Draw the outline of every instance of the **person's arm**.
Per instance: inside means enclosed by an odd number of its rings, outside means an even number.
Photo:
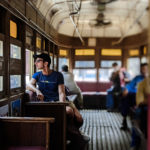
[[[65,89],[64,84],[60,84],[58,87],[59,97],[59,101],[61,102],[65,102],[66,100]]]
[[[32,91],[35,92],[36,92],[38,99],[42,101],[44,100],[44,97],[40,90],[39,90],[35,87],[36,81],[34,78],[32,78],[27,85],[27,88]]]
[[[144,90],[143,92],[144,89],[143,82],[140,82],[138,85],[136,96],[136,104],[138,107],[140,103],[141,105],[144,101]]]

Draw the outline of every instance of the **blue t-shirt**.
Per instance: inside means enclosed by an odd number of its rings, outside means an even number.
[[[144,76],[142,75],[137,75],[131,82],[126,85],[126,87],[129,93],[136,93],[137,91],[137,87],[138,83],[144,79]]]
[[[37,72],[31,77],[35,79],[38,85],[39,89],[42,93],[44,96],[44,101],[57,101],[59,100],[58,85],[64,84],[64,80],[63,75],[59,72],[54,71],[49,75],[44,75],[43,76],[42,71],[38,72]]]

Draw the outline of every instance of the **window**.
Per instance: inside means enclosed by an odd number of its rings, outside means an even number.
[[[0,92],[3,91],[3,76],[0,76]]]
[[[127,63],[127,70],[131,76],[132,78],[139,74],[140,72],[140,58],[128,58]]]
[[[99,81],[109,82],[110,80],[109,79],[113,70],[112,69],[112,65],[115,61],[118,65],[119,66],[121,67],[121,61],[119,60],[102,60],[100,63],[101,68],[99,70]]]
[[[11,89],[16,88],[17,88],[21,87],[21,75],[10,75],[10,87]]]
[[[100,68],[99,71],[99,80],[103,82],[108,82],[111,80],[109,79],[111,75],[113,70],[111,69],[106,69]]]
[[[61,67],[64,65],[70,66],[69,65],[69,59],[67,58],[59,58],[59,71],[61,71]]]
[[[10,36],[14,38],[17,38],[17,25],[14,21],[10,20]]]
[[[26,84],[28,84],[31,78],[34,71],[34,66],[33,53],[32,51],[26,49]]]
[[[3,41],[0,41],[0,56],[3,57]]]
[[[139,50],[137,49],[132,49],[134,50],[129,50],[129,56],[139,56]]]
[[[40,37],[36,37],[36,47],[40,49],[41,49],[41,38]]]
[[[91,83],[91,81],[95,82],[96,80],[96,69],[74,69],[73,72],[75,81],[90,81]]]
[[[121,61],[119,60],[103,60],[99,63],[102,65],[99,65],[103,68],[104,67],[111,68],[113,63],[116,62],[118,65],[119,66],[121,67]]]
[[[75,61],[75,67],[78,68],[94,68],[95,66],[95,62],[93,61]]]
[[[144,46],[143,53],[145,56],[147,53],[147,48],[148,47]]]
[[[95,55],[95,49],[76,49],[75,51],[75,55],[80,56],[86,56]]]
[[[59,51],[59,55],[62,56],[67,56],[68,54],[67,55],[67,50],[64,50],[60,49]]]
[[[19,59],[21,59],[21,47],[18,46],[13,44],[10,44],[10,58]]]
[[[54,70],[58,69],[57,68],[57,56],[54,56]]]
[[[122,54],[122,50],[120,49],[102,49],[101,51],[101,55],[104,56],[121,56]]]

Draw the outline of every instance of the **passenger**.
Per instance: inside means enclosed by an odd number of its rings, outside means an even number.
[[[114,101],[114,96],[117,97],[120,95],[121,91],[121,83],[124,87],[124,81],[123,83],[124,79],[123,81],[124,78],[123,71],[120,71],[120,69],[117,63],[116,62],[112,64],[113,71],[110,78],[110,82],[111,80],[113,84],[111,88],[107,90],[106,105],[106,109],[107,107],[108,112],[113,111],[114,107],[115,107],[114,104],[115,103],[116,106],[118,102],[115,102],[119,99],[117,99]]]
[[[131,107],[134,107],[136,104],[136,97],[137,87],[138,83],[144,79],[146,76],[147,78],[148,72],[148,64],[147,63],[141,64],[141,70],[140,68],[141,74],[136,76],[131,82],[127,84],[123,91],[121,103],[120,107],[122,116],[123,116],[122,126],[121,129],[126,130],[127,128],[127,123],[126,118],[129,111],[130,106]]]
[[[61,102],[66,102],[65,92],[64,83],[64,79],[62,74],[58,72],[51,70],[50,67],[51,60],[48,54],[46,54],[42,53],[42,54],[33,56],[35,60],[35,64],[37,68],[38,69],[43,71],[36,72],[32,77],[28,85],[28,88],[37,94],[37,98],[41,101],[52,102],[60,101]],[[83,121],[81,114],[78,112],[76,108],[70,105],[66,107],[66,111],[68,120],[67,129],[67,135],[68,137],[71,141],[72,145],[74,145],[74,148],[81,150],[84,149],[85,146],[89,140],[90,139],[86,139],[80,134],[79,129],[75,124],[74,126],[74,118],[75,118],[77,122],[81,125]],[[35,85],[37,82],[38,88],[35,87]]]
[[[77,94],[77,102],[79,103],[76,105],[80,107],[78,108],[83,108],[83,96],[82,96],[80,88],[79,88],[74,80],[74,77],[72,73],[68,71],[68,66],[67,65],[63,65],[62,68],[62,73],[64,77],[64,83],[65,85],[69,90],[71,94]]]
[[[137,119],[139,120],[140,128],[143,132],[146,138],[147,136],[147,114],[148,100],[148,96],[150,93],[150,77],[146,77],[143,81],[141,81],[138,85],[136,96],[136,111]]]

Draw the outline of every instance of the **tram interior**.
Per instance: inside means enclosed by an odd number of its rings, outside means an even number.
[[[30,102],[31,96],[27,85],[30,81],[34,73],[38,71],[35,65],[33,55],[44,53],[49,55],[51,59],[50,69],[57,71],[62,72],[62,66],[66,64],[69,68],[69,72],[73,73],[75,82],[80,89],[83,97],[83,108],[79,107],[76,97],[71,96],[71,101],[75,104],[82,116],[84,121],[80,129],[82,133],[88,136],[90,140],[84,150],[148,150],[150,146],[149,136],[149,117],[146,118],[147,127],[145,136],[140,128],[139,121],[135,115],[137,106],[131,107],[127,117],[128,130],[122,130],[121,128],[123,117],[120,112],[121,97],[114,97],[114,110],[108,111],[107,104],[108,89],[114,86],[110,78],[113,71],[112,65],[117,62],[119,70],[124,69],[129,75],[129,81],[122,87],[122,91],[136,76],[140,74],[140,68],[141,64],[148,63],[150,58],[149,42],[149,0],[19,0],[1,0],[0,3],[0,145],[6,145],[9,150],[46,150],[50,149],[55,150],[66,150],[66,117],[65,113],[66,103],[53,103],[43,104],[39,102]],[[142,90],[143,94],[146,89],[146,112],[145,117],[149,113],[148,103],[150,98],[149,86],[145,85]],[[17,148],[14,145],[25,147]],[[137,138],[133,139],[136,133]],[[11,148],[8,148],[9,145],[13,145]],[[7,140],[6,134],[9,138]]]

